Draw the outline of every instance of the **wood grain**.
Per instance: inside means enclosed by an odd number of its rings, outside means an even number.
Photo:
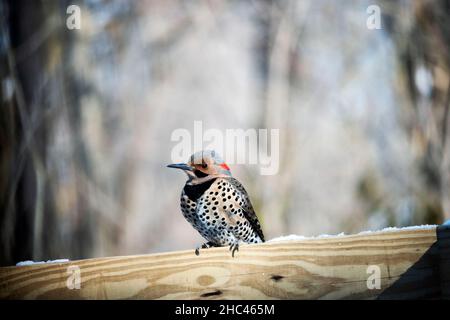
[[[0,299],[376,299],[440,298],[442,289],[440,265],[449,266],[440,262],[443,258],[436,243],[436,228],[415,230],[403,230],[339,237],[248,245],[243,245],[233,259],[227,248],[204,249],[198,257],[193,250],[158,254],[80,260],[66,263],[0,268]],[[381,273],[381,288],[369,290],[367,286],[369,265],[379,266]],[[79,266],[81,273],[81,289],[71,289],[67,288],[67,280],[71,274],[67,272],[69,266]],[[449,229],[444,229],[447,239]]]

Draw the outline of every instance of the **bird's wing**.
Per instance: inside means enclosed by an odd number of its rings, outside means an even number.
[[[250,224],[250,225],[263,242],[265,241],[264,237],[259,221],[251,203],[250,199],[245,189],[241,183],[237,180],[233,178],[227,178],[227,181],[236,189],[243,195],[239,204],[239,206],[242,210],[245,218]]]

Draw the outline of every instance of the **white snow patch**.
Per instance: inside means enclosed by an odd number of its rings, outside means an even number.
[[[287,236],[283,236],[277,237],[267,241],[268,242],[272,242],[289,241],[308,240],[317,239],[330,238],[344,236],[346,235],[342,232],[342,233],[334,235],[324,234],[321,235],[308,237],[300,235],[294,235],[292,234]]]
[[[30,261],[32,260],[22,261],[17,263],[16,266],[26,266],[40,264],[46,264],[59,263],[63,263],[71,261],[68,259],[56,259],[56,260],[38,261]]]
[[[310,240],[328,238],[336,238],[344,236],[349,236],[342,232],[338,234],[334,235],[324,234],[321,235],[308,237],[300,235],[294,235],[292,234],[287,236],[283,236],[277,237],[267,241],[268,242],[294,241],[305,240]],[[367,234],[391,232],[407,230],[422,230],[435,229],[438,225],[421,225],[419,226],[397,227],[388,227],[380,230],[374,231],[362,231],[356,235],[367,235]]]
[[[362,235],[374,233],[387,232],[403,231],[420,230],[425,230],[434,229],[438,226],[436,225],[419,225],[421,226],[417,226],[399,227],[401,228],[395,227],[388,227],[381,230],[375,231],[363,231],[359,233],[358,234],[358,235]]]

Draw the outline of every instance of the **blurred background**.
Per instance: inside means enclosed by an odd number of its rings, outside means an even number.
[[[180,214],[179,197],[186,175],[164,167],[171,162],[171,133],[180,127],[192,131],[194,120],[203,120],[203,129],[256,128],[280,129],[280,167],[277,175],[262,176],[257,165],[231,165],[232,172],[246,187],[261,221],[267,239],[288,234],[310,235],[358,232],[386,227],[441,223],[450,217],[450,22],[450,1],[335,1],[331,0],[201,1],[153,1],[97,0],[49,1],[7,0],[0,2],[0,149],[0,265],[10,265],[23,260],[71,259],[191,249],[203,241]],[[81,8],[81,30],[70,30],[66,27],[67,7],[73,3]],[[381,10],[381,29],[367,29],[368,5],[377,4]]]

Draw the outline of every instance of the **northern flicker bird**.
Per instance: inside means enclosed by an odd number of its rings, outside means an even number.
[[[187,175],[188,179],[181,194],[181,211],[186,219],[207,241],[200,248],[224,246],[229,246],[233,257],[235,252],[239,250],[239,243],[257,243],[264,242],[264,236],[259,222],[246,191],[240,182],[231,176],[230,169],[215,151],[207,151],[195,152],[187,163],[173,164],[168,165],[169,168],[182,169]],[[196,247],[195,252],[198,256],[200,247]]]

